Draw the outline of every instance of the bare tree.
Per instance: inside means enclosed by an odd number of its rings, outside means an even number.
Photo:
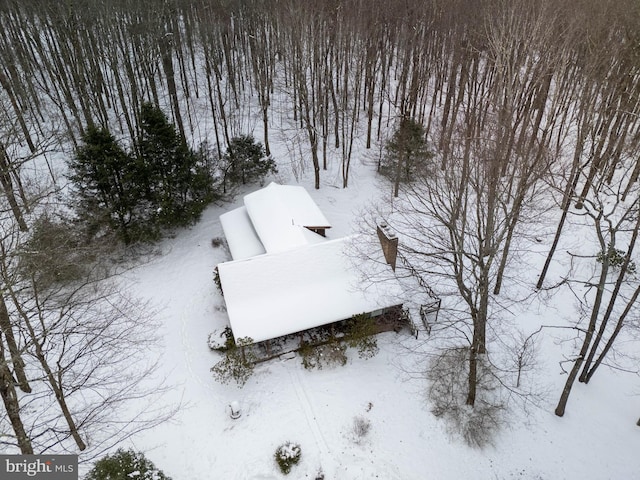
[[[107,258],[106,250],[96,257],[97,245],[84,248],[71,228],[54,222],[48,222],[37,228],[28,240],[16,230],[5,230],[1,245],[0,273],[7,301],[7,315],[12,329],[20,334],[18,345],[32,391],[17,398],[7,381],[7,374],[13,382],[9,364],[16,373],[16,362],[7,363],[4,353],[4,337],[2,348],[3,399],[14,433],[15,445],[26,453],[54,451],[87,451],[89,456],[98,455],[116,442],[140,430],[157,424],[167,418],[168,411],[133,412],[135,419],[124,412],[124,407],[131,399],[152,401],[157,393],[154,386],[142,386],[142,380],[153,372],[154,362],[146,358],[154,341],[149,329],[150,323],[148,306],[122,293],[121,285],[105,263],[95,261],[100,257]]]
[[[32,454],[34,453],[30,438],[27,433],[21,412],[21,403],[14,386],[14,379],[11,371],[9,367],[9,363],[5,355],[5,349],[0,336],[0,395],[2,398],[6,414],[14,433],[17,446],[22,454]]]
[[[509,249],[508,239],[511,228],[515,228],[524,221],[524,201],[516,202],[516,196],[522,196],[531,206],[538,194],[534,189],[540,178],[545,175],[547,169],[530,165],[534,173],[518,188],[512,188],[515,178],[522,177],[519,168],[507,167],[508,175],[502,176],[503,165],[496,155],[496,144],[485,137],[473,136],[467,129],[461,136],[466,140],[450,151],[446,169],[426,175],[417,175],[414,181],[406,184],[401,190],[403,194],[394,205],[394,211],[389,220],[408,240],[403,244],[406,261],[412,265],[412,275],[424,276],[428,283],[441,284],[444,280],[464,301],[464,311],[470,320],[465,328],[468,346],[468,385],[466,403],[473,406],[476,399],[478,359],[487,352],[487,326],[492,320],[492,314],[498,307],[492,292],[503,257]]]
[[[0,330],[4,336],[5,341],[9,351],[11,363],[17,382],[21,390],[27,393],[31,393],[31,388],[25,372],[25,363],[22,357],[23,352],[18,346],[18,342],[14,333],[14,327],[11,322],[4,297],[0,295]]]
[[[588,310],[589,319],[586,326],[580,329],[584,334],[579,351],[574,359],[555,411],[556,415],[563,416],[574,383],[582,368],[581,381],[588,382],[597,367],[590,368],[593,360],[599,350],[599,345],[604,336],[617,302],[620,298],[630,271],[631,257],[634,251],[640,226],[640,217],[639,213],[640,196],[628,206],[621,202],[622,184],[615,189],[602,186],[599,193],[583,200],[585,215],[592,223],[599,250],[598,255],[586,257],[597,264],[593,277],[584,279],[572,278],[574,282],[578,281],[585,284],[593,294],[585,297],[590,303]],[[609,341],[600,354],[598,365],[610,349],[640,291],[635,289],[620,316],[614,332],[610,334]],[[618,250],[619,237],[631,233],[626,251]],[[610,272],[618,268],[618,274],[611,290]],[[603,315],[602,309],[607,305]]]
[[[294,89],[300,105],[300,115],[303,126],[307,134],[311,152],[314,175],[314,189],[320,189],[320,164],[318,152],[319,141],[317,113],[319,106],[317,99],[314,93],[314,83],[308,79],[313,78],[316,73],[311,69],[319,67],[320,63],[313,60],[310,52],[312,45],[309,38],[303,35],[303,25],[292,29],[290,51],[291,70],[293,75]],[[296,19],[292,21],[296,24],[300,21]]]

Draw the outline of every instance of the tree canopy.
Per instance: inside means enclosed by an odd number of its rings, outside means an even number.
[[[213,180],[205,150],[193,151],[160,109],[146,102],[141,108],[140,119],[140,133],[131,152],[126,152],[106,128],[89,126],[82,138],[82,143],[69,165],[76,198],[76,212],[81,223],[85,225],[90,236],[97,235],[104,227],[116,232],[125,243],[157,238],[161,229],[188,225],[196,221],[203,210],[216,196]]]

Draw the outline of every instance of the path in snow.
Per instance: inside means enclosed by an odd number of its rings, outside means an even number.
[[[309,428],[313,435],[320,453],[320,457],[322,464],[326,467],[332,467],[329,471],[333,471],[333,466],[334,455],[321,429],[318,421],[318,417],[315,411],[307,393],[308,391],[300,374],[300,367],[288,369],[299,403],[303,410]]]

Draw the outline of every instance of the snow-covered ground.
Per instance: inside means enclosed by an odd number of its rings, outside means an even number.
[[[301,444],[302,459],[287,478],[314,479],[321,470],[326,480],[374,479],[640,479],[640,428],[634,424],[640,415],[640,380],[632,375],[602,368],[588,386],[576,383],[563,419],[552,413],[565,380],[558,363],[568,345],[558,342],[553,331],[544,331],[539,340],[537,382],[542,401],[525,409],[513,404],[506,424],[490,447],[481,450],[466,446],[462,440],[448,432],[446,424],[432,415],[425,394],[426,380],[412,373],[426,366],[426,359],[410,349],[420,344],[406,332],[379,336],[380,353],[371,360],[361,360],[353,350],[345,367],[306,371],[298,358],[263,363],[243,388],[215,383],[209,369],[221,358],[207,347],[207,334],[227,323],[224,303],[213,282],[213,267],[229,258],[223,247],[212,247],[211,239],[222,236],[218,215],[241,204],[241,195],[235,202],[208,208],[197,225],[160,244],[161,254],[132,273],[138,295],[151,299],[160,309],[162,348],[158,376],[174,387],[162,400],[168,404],[182,404],[173,421],[133,437],[130,446],[142,451],[174,480],[237,479],[284,479],[272,457],[277,447],[288,440]],[[355,164],[348,189],[340,189],[327,173],[321,189],[315,192],[309,179],[302,180],[333,226],[331,239],[350,233],[358,209],[380,196],[371,166]],[[521,316],[522,326],[563,322],[572,300],[555,299],[546,309],[533,302]],[[369,419],[372,430],[359,443],[353,432],[354,417]],[[227,405],[238,400],[243,414],[237,421],[229,418]],[[293,177],[278,180],[295,183]]]

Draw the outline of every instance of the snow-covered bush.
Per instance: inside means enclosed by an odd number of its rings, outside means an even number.
[[[288,474],[293,466],[299,463],[301,456],[301,449],[299,444],[291,442],[286,442],[277,448],[274,456],[275,460],[283,474]]]
[[[145,456],[142,452],[136,452],[132,450],[126,450],[118,449],[113,455],[109,455],[99,460],[89,472],[86,476],[84,480],[172,480],[167,476],[150,461]]]
[[[246,383],[253,373],[257,357],[250,348],[254,341],[248,337],[238,338],[233,348],[228,349],[225,353],[224,358],[214,365],[211,369],[215,379],[220,382],[226,384],[235,381],[240,388]]]
[[[343,366],[347,363],[346,346],[337,340],[324,345],[315,346],[308,344],[303,345],[298,351],[302,358],[302,363],[305,369],[321,369],[324,367],[338,366],[337,365]]]
[[[235,347],[235,343],[232,331],[230,327],[226,326],[223,330],[215,330],[209,334],[208,339],[208,345],[210,349],[221,352],[225,352]]]
[[[379,349],[375,335],[376,329],[375,320],[366,314],[353,315],[353,317],[347,321],[347,326],[346,341],[349,346],[358,350],[359,357],[363,359],[368,359],[373,357],[378,353]]]

